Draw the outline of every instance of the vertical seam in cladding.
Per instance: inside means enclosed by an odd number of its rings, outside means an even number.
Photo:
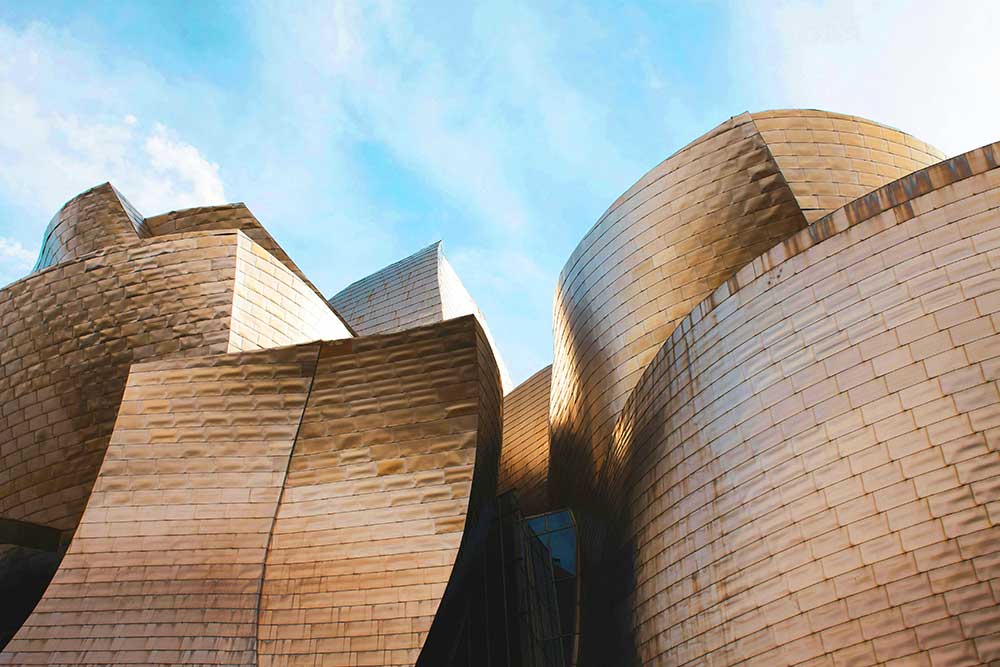
[[[319,363],[324,345],[324,341],[316,341],[317,348],[315,357],[313,361],[313,368],[305,394],[296,429],[287,457],[279,493],[271,520],[266,546],[263,555],[257,589],[253,639],[253,666],[258,667],[260,663],[258,647],[261,640],[259,634],[263,583],[266,578],[267,563],[273,539],[274,528],[284,495],[287,482],[287,476],[310,399],[316,376],[319,370]]]

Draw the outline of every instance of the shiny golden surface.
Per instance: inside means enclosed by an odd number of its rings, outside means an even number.
[[[497,634],[522,628],[521,620],[553,612],[545,571],[559,564],[510,550],[527,525],[497,520],[496,493],[514,491],[525,514],[567,505],[575,517],[579,589],[577,665],[923,665],[1000,665],[1000,143],[935,164],[937,152],[914,138],[863,119],[807,109],[735,116],[654,168],[616,202],[580,243],[564,269],[555,297],[555,362],[502,397],[505,376],[477,307],[436,244],[351,286],[334,300],[365,336],[358,339],[243,204],[199,208],[145,218],[107,183],[70,200],[48,226],[37,271],[0,292],[0,519],[73,541],[42,601],[0,657],[0,664],[314,665],[429,665],[444,653],[516,655],[528,639]],[[508,598],[507,573],[537,582]]]
[[[473,316],[401,333],[236,354],[152,362],[133,366],[107,456],[83,520],[59,572],[32,616],[0,657],[0,664],[207,664],[254,665],[342,664],[413,665],[459,553],[466,521],[473,521],[483,501],[494,496],[500,437],[499,377],[488,344]]]
[[[863,118],[814,110],[777,110],[751,114],[753,120],[809,223],[880,186],[945,158],[940,151],[909,135]]]
[[[603,465],[615,419],[645,366],[684,316],[737,269],[808,223],[800,205],[813,215],[882,184],[903,173],[938,159],[932,149],[895,131],[858,119],[819,111],[746,114],[732,118],[654,168],[618,199],[578,246],[564,268],[556,292],[554,308],[554,352],[551,407],[554,494],[558,498],[582,500],[589,491],[576,489],[577,481],[592,479]],[[852,158],[836,156],[838,150]]]
[[[328,301],[360,335],[391,333],[471,314],[476,316],[489,341],[500,372],[504,394],[513,386],[499,350],[495,343],[485,317],[443,254],[442,243],[438,241],[419,251],[349,285]]]
[[[175,356],[189,356],[291,344],[321,338],[341,338],[351,335],[327,304],[285,266],[239,230],[199,231],[138,238],[111,186],[100,186],[71,201],[57,219],[77,219],[76,227],[96,249],[48,267],[0,291],[0,323],[3,327],[3,353],[0,357],[0,470],[0,516],[71,530],[76,527],[104,455],[131,363]],[[132,235],[126,241],[96,234],[104,225]],[[68,236],[62,236],[66,248],[85,249]],[[101,212],[88,218],[80,211]]]
[[[520,384],[504,397],[503,412],[503,444],[498,484],[498,494],[514,490],[521,511],[528,515],[539,513],[548,509],[547,486],[549,455],[549,401],[551,378],[551,365],[539,371]]]
[[[91,252],[117,245],[133,243],[138,239],[150,236],[149,230],[144,227],[141,215],[108,183],[104,183],[76,196],[61,208],[52,219],[43,237],[41,250],[34,271],[38,271],[63,261],[78,258]]]
[[[624,517],[636,569],[628,602],[639,660],[644,664],[759,664],[764,665],[993,664],[1000,656],[1000,392],[1000,144],[994,144],[913,174],[839,210],[756,259],[718,289],[683,321],[647,368],[618,423],[603,493],[611,515]]]
[[[494,495],[500,445],[498,376],[486,338],[472,316],[394,334],[325,343],[291,459],[267,557],[260,604],[258,653],[260,665],[368,664],[373,665],[413,665],[417,658],[451,574],[466,524],[472,525],[479,502]]]

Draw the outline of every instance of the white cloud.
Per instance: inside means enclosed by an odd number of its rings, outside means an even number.
[[[157,199],[174,208],[183,208],[194,205],[224,203],[225,195],[222,182],[219,176],[219,165],[208,161],[197,148],[180,140],[167,127],[157,123],[152,133],[146,137],[143,146],[153,173],[159,177],[145,180],[146,191],[138,193],[137,198]],[[165,206],[161,204],[156,210],[164,210]]]
[[[24,276],[33,267],[39,250],[28,250],[16,239],[0,236],[0,286],[8,284]]]
[[[748,0],[738,5],[733,21],[739,32],[733,46],[733,63],[743,70],[744,78],[765,91],[762,96],[774,105],[821,108],[864,116],[899,128],[933,144],[948,154],[966,151],[1000,138],[996,109],[1000,106],[1000,87],[996,86],[1000,49],[995,27],[1000,24],[1000,3],[975,1],[905,1],[830,0],[814,2],[759,2]]]
[[[24,230],[25,238],[40,233],[46,221],[68,198],[109,179],[146,215],[196,205],[225,202],[225,194],[217,165],[161,124],[145,132],[132,113],[123,113],[122,106],[128,104],[129,77],[115,78],[87,49],[74,43],[70,36],[35,23],[21,32],[0,26],[0,125],[8,130],[0,133],[0,190],[7,200],[30,214],[35,223]]]

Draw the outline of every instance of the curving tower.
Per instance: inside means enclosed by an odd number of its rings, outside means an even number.
[[[614,422],[646,365],[681,320],[736,270],[826,212],[908,172],[942,159],[938,151],[907,135],[862,119],[819,111],[776,111],[735,116],[690,144],[647,173],[609,208],[575,249],[560,275],[554,299],[554,351],[550,413],[553,469],[551,488],[555,504],[571,501],[586,504],[592,496],[592,482],[605,463]]]

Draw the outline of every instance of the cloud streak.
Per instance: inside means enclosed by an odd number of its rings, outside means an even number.
[[[51,215],[68,198],[96,184],[109,180],[129,196],[139,209],[151,214],[174,208],[225,202],[225,195],[218,165],[205,158],[199,150],[159,122],[147,129],[128,107],[128,96],[95,97],[95,91],[128,91],[130,81],[101,73],[103,68],[87,50],[75,44],[64,34],[35,23],[21,33],[0,25],[0,100],[0,126],[17,130],[0,133],[0,189],[8,201],[41,218]],[[65,88],[53,87],[53,82],[65,82]]]

